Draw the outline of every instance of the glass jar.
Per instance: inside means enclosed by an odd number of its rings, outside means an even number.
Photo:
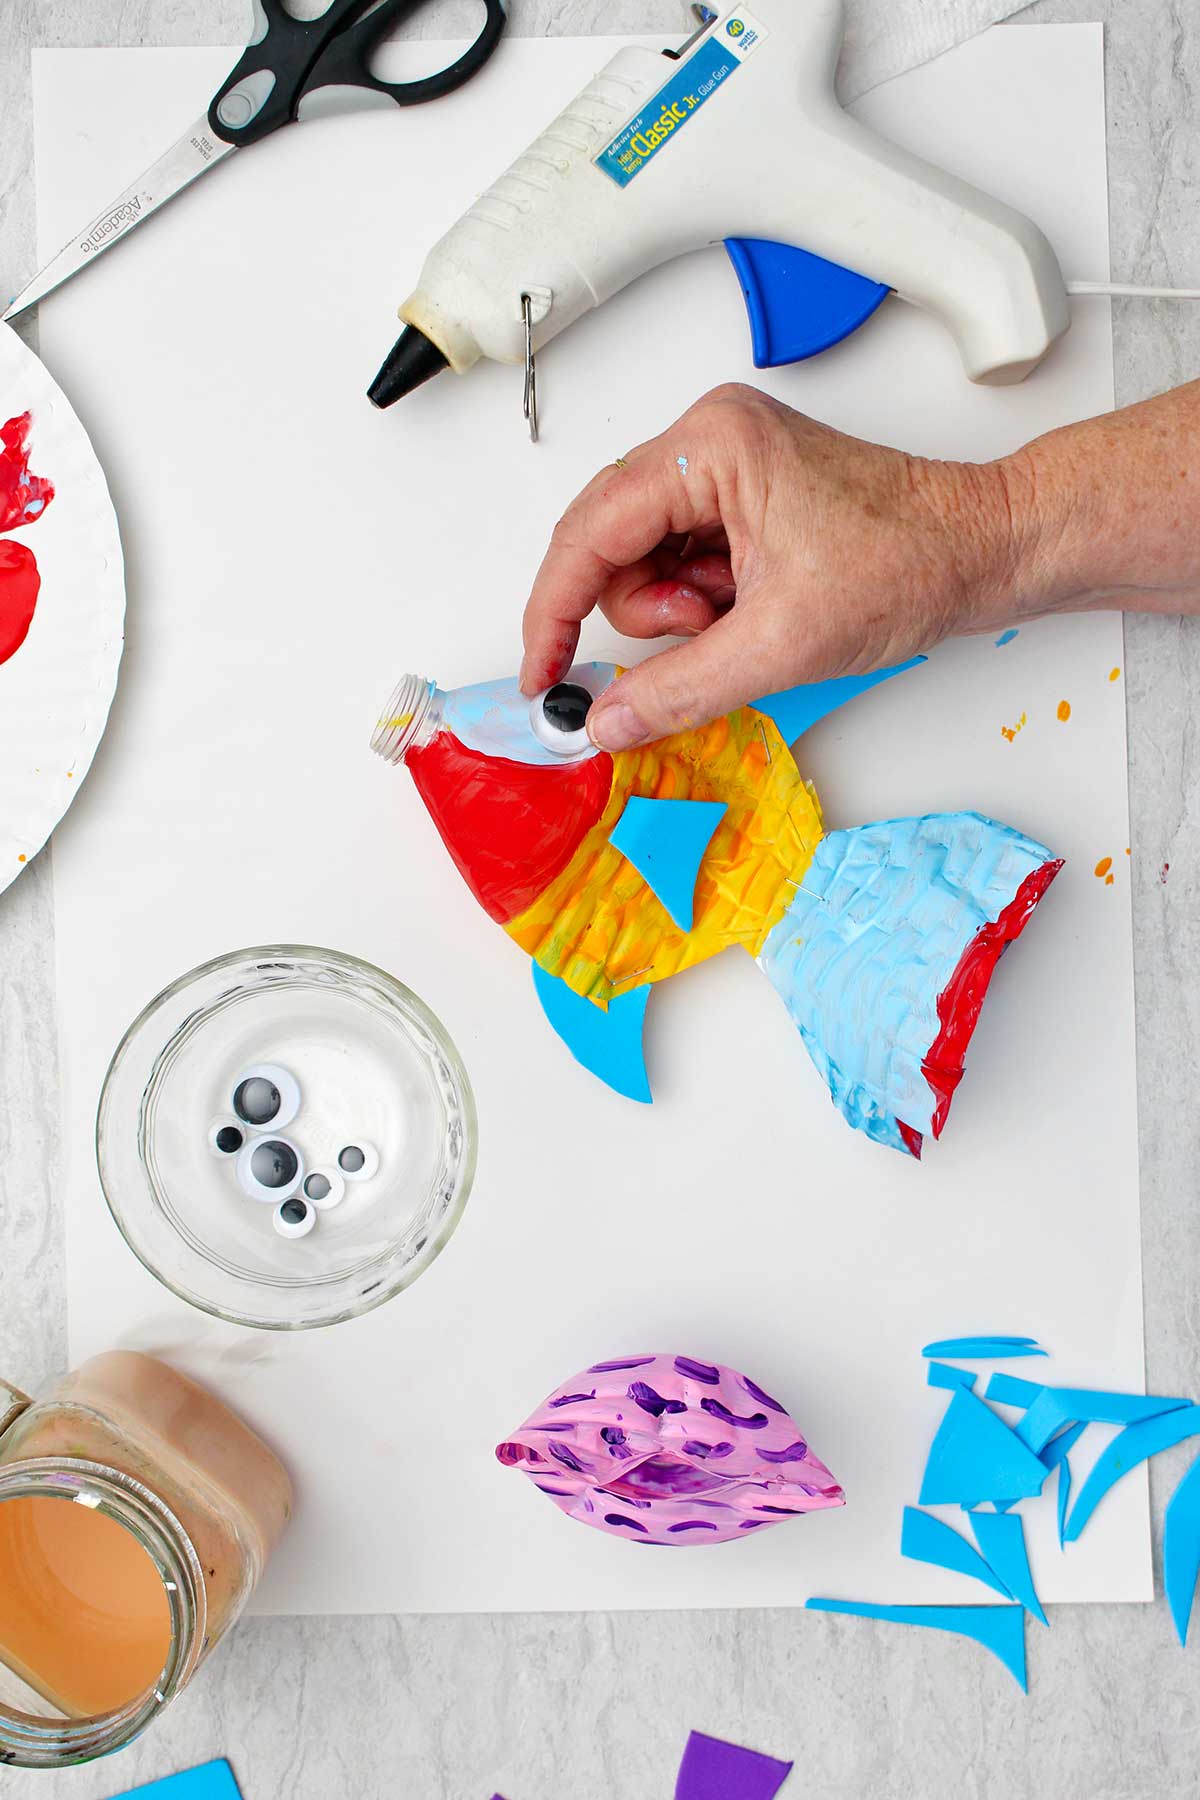
[[[274,1454],[248,1426],[206,1390],[153,1357],[114,1351],[90,1360],[37,1401],[0,1382],[0,1764],[57,1769],[112,1752],[131,1742],[182,1689],[242,1611],[291,1515],[291,1480]]]

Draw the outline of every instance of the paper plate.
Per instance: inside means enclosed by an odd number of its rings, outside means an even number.
[[[102,471],[83,426],[41,363],[8,326],[0,325],[0,538],[0,893],[35,856],[69,807],[90,766],[110,711],[122,647],[125,600],[123,561],[115,512]],[[19,639],[35,586],[36,600],[26,635]],[[28,414],[27,433],[19,427]]]

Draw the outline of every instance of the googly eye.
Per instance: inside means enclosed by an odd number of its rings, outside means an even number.
[[[277,1203],[295,1191],[304,1174],[302,1158],[296,1147],[286,1139],[260,1136],[247,1142],[238,1156],[237,1173],[242,1190],[251,1198],[268,1203]]]
[[[530,707],[530,723],[534,736],[542,746],[563,757],[576,755],[592,747],[585,728],[586,718],[594,698],[587,689],[576,683],[564,682],[557,684],[533,700]]]
[[[303,1196],[320,1212],[332,1210],[340,1204],[345,1197],[346,1188],[344,1176],[335,1168],[323,1168],[313,1170],[304,1178],[301,1189]]]
[[[317,1222],[317,1214],[313,1207],[299,1194],[285,1200],[277,1206],[272,1219],[273,1227],[281,1237],[292,1239],[304,1237],[313,1230]]]
[[[216,1155],[227,1157],[235,1154],[242,1149],[245,1139],[245,1129],[236,1119],[223,1117],[215,1120],[209,1129],[208,1136],[209,1147]]]
[[[368,1180],[377,1173],[380,1165],[380,1158],[377,1149],[369,1143],[357,1141],[345,1145],[338,1154],[337,1161],[338,1168],[347,1180]]]
[[[299,1110],[301,1099],[299,1087],[294,1077],[285,1069],[276,1065],[256,1065],[245,1071],[234,1086],[231,1108],[239,1120],[257,1130],[282,1130],[293,1120]]]

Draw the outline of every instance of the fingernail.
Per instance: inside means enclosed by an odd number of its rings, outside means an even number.
[[[646,739],[648,732],[642,721],[628,704],[615,703],[591,713],[587,722],[588,733],[593,743],[602,750],[619,751],[630,747]]]

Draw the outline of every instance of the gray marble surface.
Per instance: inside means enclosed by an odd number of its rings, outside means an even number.
[[[352,1792],[366,1800],[485,1800],[497,1788],[514,1800],[667,1800],[687,1730],[695,1725],[796,1760],[804,1772],[797,1791],[843,1800],[1008,1800],[1051,1794],[1066,1800],[1171,1800],[1200,1788],[1200,1663],[1178,1651],[1163,1602],[1151,1607],[1056,1608],[1050,1633],[1030,1629],[1031,1696],[1024,1701],[995,1665],[953,1640],[788,1612],[248,1621],[160,1725],[116,1762],[55,1775],[0,1773],[0,1793],[93,1800],[221,1753],[232,1756],[247,1800],[323,1800]],[[1200,624],[1132,617],[1126,624],[1148,1377],[1159,1393],[1200,1388],[1200,1245],[1194,1224],[1200,1114],[1194,1088],[1200,1038],[1200,745]],[[32,1388],[64,1367],[62,1201],[56,1185],[57,1090],[52,939],[52,853],[45,853],[0,901],[0,1368]],[[1113,270],[1127,280],[1200,284],[1200,11],[1193,0],[1039,0],[1025,20],[1106,20]],[[15,292],[35,267],[29,48],[34,45],[239,43],[246,29],[244,0],[0,0],[0,291]],[[1200,308],[1134,303],[1116,309],[1118,399],[1129,402],[1200,373]],[[532,34],[677,28],[677,0],[515,0],[513,30]],[[433,31],[465,27],[470,11],[454,0],[432,16]],[[1167,1458],[1155,1481],[1157,1519],[1173,1468]]]

